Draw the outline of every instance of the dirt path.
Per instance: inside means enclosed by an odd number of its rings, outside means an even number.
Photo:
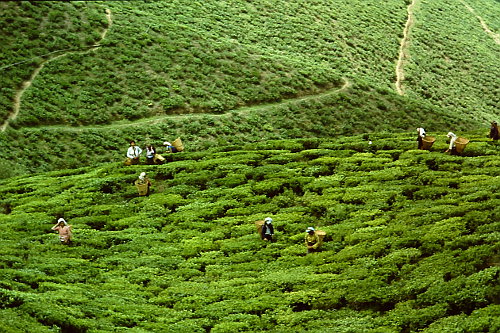
[[[492,37],[496,44],[500,44],[500,34],[498,34],[490,30],[486,23],[484,21],[480,16],[476,14],[473,8],[469,6],[466,2],[462,1],[463,4],[472,14],[476,16],[484,30],[484,31]]]
[[[176,115],[167,115],[138,120],[133,122],[120,122],[109,125],[95,126],[82,126],[78,127],[62,126],[57,125],[51,126],[35,127],[38,128],[55,129],[76,132],[81,132],[87,130],[93,130],[111,128],[119,128],[133,126],[138,126],[146,124],[155,124],[160,123],[166,120],[204,117],[208,116],[217,117],[222,117],[234,114],[246,114],[257,110],[261,111],[279,104],[294,103],[311,99],[320,98],[332,94],[347,90],[351,86],[351,82],[343,77],[344,83],[340,88],[329,90],[319,94],[303,96],[298,98],[289,99],[274,103],[256,105],[254,106],[244,107],[226,112],[221,114],[198,114]],[[24,92],[28,89],[32,82],[47,62],[54,60],[67,54],[68,52],[48,59],[40,64],[40,66],[34,71],[29,80],[25,81],[20,89],[16,92],[14,104],[14,110],[5,123],[2,125],[1,130],[4,131],[8,125],[9,121],[15,119],[18,115],[21,103],[21,99]],[[112,24],[111,10],[106,9],[106,14],[108,22],[108,27],[102,32],[100,42],[105,38],[108,31]],[[97,44],[90,50],[85,52],[95,51],[101,46]]]
[[[399,95],[403,95],[404,93],[402,83],[404,80],[404,69],[403,69],[405,61],[410,57],[408,50],[410,42],[409,39],[409,32],[414,23],[414,18],[413,11],[416,4],[418,0],[413,0],[407,8],[408,17],[405,26],[403,33],[403,37],[400,43],[399,56],[398,61],[396,67],[396,90]]]
[[[22,97],[25,92],[31,85],[33,81],[39,73],[48,62],[53,61],[71,52],[66,52],[49,58],[44,61],[34,70],[32,74],[28,80],[23,82],[21,86],[16,92],[14,96],[13,109],[5,121],[0,127],[0,131],[5,131],[10,122],[11,121],[17,118],[21,107]],[[100,46],[99,44],[105,37],[112,24],[111,10],[106,9],[106,14],[108,25],[101,34],[101,38],[98,43],[91,48],[90,51],[96,51]],[[73,51],[76,52],[82,52],[80,51]],[[85,52],[90,52],[88,51],[82,51]]]
[[[230,116],[236,114],[241,115],[256,111],[262,111],[280,104],[295,103],[303,101],[315,99],[341,92],[346,90],[351,86],[351,82],[347,78],[343,78],[344,84],[339,88],[326,91],[320,94],[311,95],[280,101],[280,102],[243,107],[219,114],[213,114],[199,113],[180,115],[166,115],[139,120],[131,122],[116,123],[108,125],[94,126],[82,126],[78,127],[64,126],[57,125],[51,126],[35,127],[37,128],[62,130],[69,132],[81,132],[89,130],[93,130],[114,129],[133,126],[153,125],[164,122],[168,120],[191,120],[208,116],[217,118]]]
[[[104,30],[101,35],[100,42],[105,39],[106,36],[113,23],[112,18],[112,14],[110,9],[108,8],[106,8],[106,17],[108,22],[108,26]]]
[[[244,107],[231,111],[218,115],[219,116],[226,116],[229,114],[237,113],[241,115],[247,114],[256,109],[262,109],[279,104],[284,104],[294,102],[294,103],[315,98],[318,98],[343,91],[349,88],[352,84],[345,78],[343,78],[344,84],[338,89],[329,90],[325,92],[319,94],[311,95],[307,95],[302,97],[284,100],[280,102],[267,104],[263,104],[249,107]]]

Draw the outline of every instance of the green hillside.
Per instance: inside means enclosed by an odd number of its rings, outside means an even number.
[[[443,135],[429,133],[438,137],[432,151],[415,150],[414,135],[405,133],[325,139],[273,140],[260,145],[229,146],[168,155],[166,164],[158,166],[139,165],[127,167],[118,162],[91,168],[70,169],[0,181],[0,256],[0,331],[5,332],[285,332],[496,332],[500,330],[500,191],[500,148],[485,139],[483,134],[471,134],[464,156],[451,156],[440,152],[447,147]],[[304,232],[309,225],[327,232],[322,252],[305,255]],[[74,243],[69,246],[60,245],[56,233],[49,229],[62,216],[74,227]],[[258,237],[254,222],[272,216],[277,242],[267,244]],[[153,184],[150,196],[139,197],[133,182],[142,171],[148,172]]]
[[[12,1],[1,3],[0,84],[0,154],[14,157],[1,163],[2,177],[112,161],[121,156],[132,132],[137,141],[158,143],[179,135],[188,139],[191,150],[201,150],[208,144],[257,142],[263,139],[281,139],[336,136],[387,130],[399,132],[411,130],[420,126],[442,132],[479,129],[498,117],[498,96],[500,71],[497,62],[500,49],[498,33],[500,9],[497,1],[455,0],[423,1],[273,1],[178,1],[141,1],[43,2]],[[205,116],[192,119],[193,113]]]
[[[499,121],[500,56],[500,3],[495,0],[287,0],[217,1],[178,0],[166,1],[0,1],[0,187],[0,332],[50,332],[73,333],[124,332],[290,332],[467,333],[500,332],[500,145],[487,137],[490,120]],[[163,165],[123,165],[130,140],[159,147],[180,136],[187,150],[166,156]],[[310,225],[327,233],[320,251],[306,256],[305,231]],[[460,156],[445,154],[448,131],[471,140]],[[73,226],[73,244],[61,245],[57,233],[51,229],[60,217]],[[261,241],[254,223],[272,217],[276,242]],[[437,140],[431,150],[417,150],[415,128],[422,127]],[[145,171],[153,181],[150,196],[139,196],[133,182]]]

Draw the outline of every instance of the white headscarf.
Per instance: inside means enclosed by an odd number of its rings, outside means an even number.
[[[147,173],[143,172],[139,175],[139,179],[142,180],[144,180],[146,176],[146,174]]]
[[[68,224],[63,218],[59,218],[58,220],[58,224],[59,223],[63,222],[66,227]]]

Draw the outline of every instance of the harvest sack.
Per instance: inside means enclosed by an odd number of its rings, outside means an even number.
[[[139,164],[139,158],[133,158],[135,159],[128,158],[124,161],[124,165],[128,166],[130,165]]]
[[[163,162],[166,160],[163,156],[159,154],[155,154],[154,158],[154,162],[158,161]]]
[[[320,246],[323,242],[323,240],[326,235],[326,232],[321,230],[316,230],[316,234],[318,235]]]

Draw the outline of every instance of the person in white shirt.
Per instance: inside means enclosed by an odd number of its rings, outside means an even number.
[[[424,128],[417,128],[418,137],[417,138],[418,145],[418,149],[422,149],[423,143],[423,138],[425,138],[426,134]]]
[[[449,148],[444,152],[447,152],[456,153],[456,149],[455,142],[456,141],[458,137],[453,133],[452,132],[448,132],[447,137],[450,138]]]
[[[140,147],[136,146],[135,141],[131,141],[130,144],[130,146],[127,151],[127,159],[128,157],[131,161],[131,164],[139,164],[140,160],[140,155],[142,154],[142,150]]]

